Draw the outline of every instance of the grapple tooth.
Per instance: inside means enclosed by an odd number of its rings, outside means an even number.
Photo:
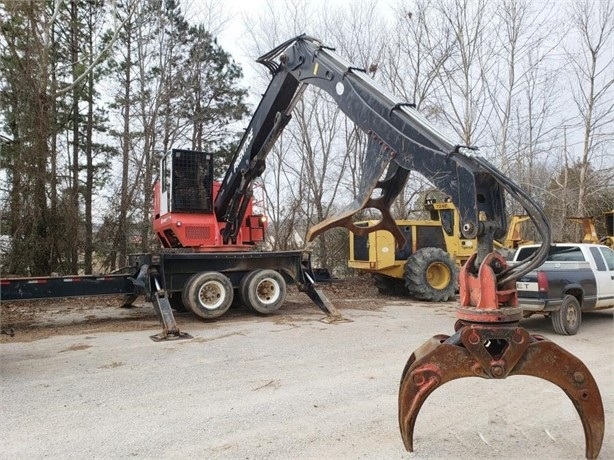
[[[413,452],[413,435],[416,419],[423,404],[429,395],[440,386],[451,380],[474,375],[468,361],[471,357],[468,351],[461,347],[444,343],[448,336],[439,335],[428,340],[411,355],[404,369],[400,385],[399,398],[399,409],[398,413],[400,430],[404,445],[408,451]]]
[[[472,326],[460,328],[452,338],[442,335],[433,337],[416,350],[410,357],[404,369],[400,384],[398,417],[402,438],[407,451],[413,451],[413,432],[418,414],[427,397],[440,386],[450,381],[465,377],[480,377],[488,379],[502,379],[512,375],[527,375],[544,379],[560,387],[572,401],[581,419],[585,434],[586,448],[586,457],[592,459],[598,456],[604,436],[604,412],[600,392],[592,375],[586,366],[576,357],[552,342],[537,336],[530,336],[526,330],[513,326]],[[494,342],[501,348],[495,355],[491,348]]]
[[[412,354],[408,360],[402,374],[401,386],[406,373],[408,370],[416,360],[420,360],[438,347],[442,343],[449,339],[449,336],[441,334],[433,337],[426,342],[415,351]]]
[[[585,437],[585,454],[587,459],[594,459],[598,457],[603,440],[605,423],[603,403],[596,381],[584,363],[575,356],[551,341],[540,337],[530,345],[510,375],[525,375],[537,377],[549,381],[562,389],[572,402],[577,411],[583,426]]]

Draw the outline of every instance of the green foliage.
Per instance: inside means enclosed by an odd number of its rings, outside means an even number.
[[[10,272],[26,275],[73,271],[83,252],[99,251],[98,259],[110,259],[123,252],[137,249],[137,240],[146,246],[151,238],[149,209],[151,205],[151,185],[157,162],[155,153],[172,148],[199,148],[216,153],[222,164],[227,162],[238,142],[234,126],[246,116],[245,91],[239,87],[242,70],[219,45],[203,25],[189,23],[176,0],[119,1],[113,2],[76,0],[61,3],[57,16],[53,17],[54,2],[6,2],[0,8],[2,39],[0,51],[0,128],[7,139],[0,150],[0,165],[5,169],[8,193],[2,205],[3,229],[11,236],[12,246]],[[104,238],[93,239],[94,247],[84,244],[91,239],[92,219],[104,219]],[[91,70],[90,65],[102,53],[102,61],[76,85],[72,83]],[[124,127],[116,122],[127,106],[131,110]],[[100,202],[107,196],[108,213],[91,205],[93,201]],[[122,153],[121,176],[127,180],[118,183],[117,158]],[[110,88],[116,90],[112,100],[101,94]],[[112,29],[118,24],[124,24],[120,31]]]
[[[201,150],[214,151],[228,149],[229,144],[227,140],[229,132],[228,125],[242,119],[247,113],[247,107],[243,101],[247,91],[239,86],[242,75],[242,70],[218,44],[202,26],[189,28],[189,48],[187,52],[187,58],[184,62],[187,71],[183,77],[182,86],[185,90],[182,107],[185,115],[193,124],[192,147]]]

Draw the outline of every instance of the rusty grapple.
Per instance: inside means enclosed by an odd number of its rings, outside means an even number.
[[[514,375],[534,376],[549,381],[561,388],[570,399],[579,414],[585,434],[586,458],[593,459],[598,457],[604,434],[604,412],[600,392],[590,371],[579,359],[556,344],[538,335],[532,335],[518,325],[523,312],[518,306],[514,280],[504,286],[497,287],[496,274],[506,269],[506,262],[498,253],[490,253],[481,263],[477,272],[472,273],[475,255],[464,265],[460,275],[460,305],[457,311],[457,321],[454,335],[436,335],[421,346],[411,355],[403,371],[400,385],[398,415],[401,434],[406,449],[412,453],[414,427],[420,409],[428,396],[436,389],[447,382],[464,377],[481,377],[487,379],[502,379]]]

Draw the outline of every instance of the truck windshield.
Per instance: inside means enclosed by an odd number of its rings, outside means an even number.
[[[580,262],[586,260],[579,246],[578,247],[552,246],[549,251],[549,254],[546,261],[556,261],[560,262],[565,261],[573,261]],[[522,261],[526,259],[538,249],[537,247],[520,248],[516,261]]]

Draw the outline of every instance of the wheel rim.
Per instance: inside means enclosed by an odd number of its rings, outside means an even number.
[[[570,307],[567,309],[566,316],[567,324],[572,328],[574,328],[577,322],[578,318],[577,313],[575,308]]]
[[[256,294],[259,301],[265,305],[269,305],[275,303],[278,299],[280,295],[281,291],[276,281],[270,278],[267,278],[258,283],[256,290]]]
[[[214,310],[220,307],[224,302],[226,296],[223,284],[217,281],[208,281],[199,289],[198,296],[199,302],[206,310]]]
[[[451,274],[449,269],[445,263],[439,262],[435,262],[430,264],[426,272],[426,276],[428,284],[435,289],[441,290],[446,288],[449,284],[451,280]]]

